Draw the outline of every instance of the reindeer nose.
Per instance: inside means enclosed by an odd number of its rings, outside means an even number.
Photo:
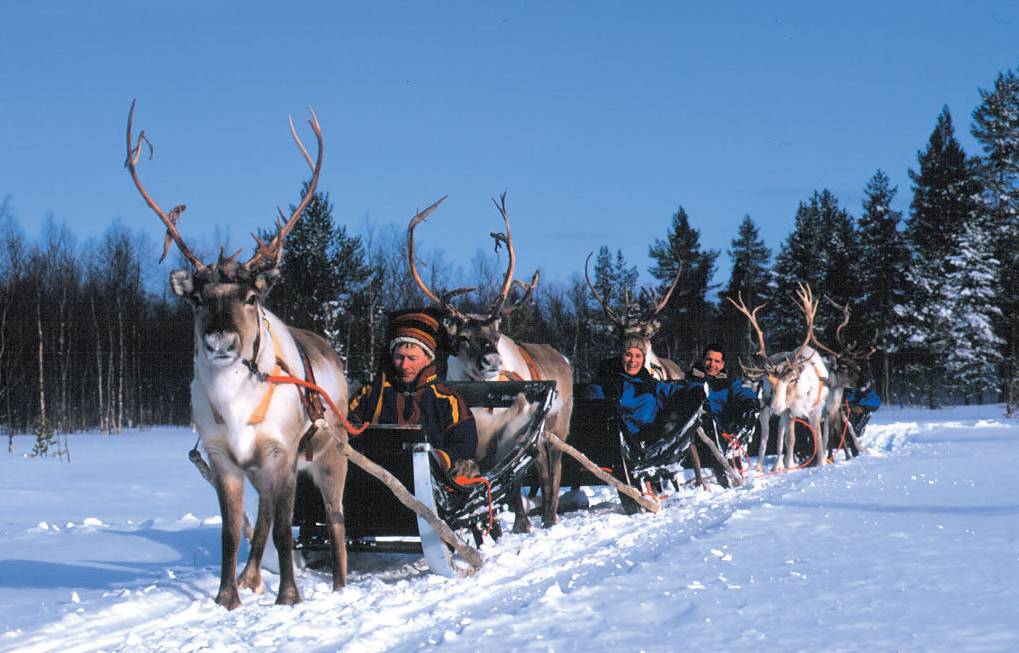
[[[485,368],[490,369],[499,369],[501,366],[501,356],[497,353],[490,353],[483,356],[481,360]]]
[[[211,356],[232,356],[236,352],[238,341],[238,336],[235,332],[215,331],[217,332],[206,333],[203,338],[207,354]]]

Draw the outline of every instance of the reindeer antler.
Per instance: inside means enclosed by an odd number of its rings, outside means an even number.
[[[168,252],[169,239],[173,240],[185,258],[198,270],[204,270],[206,266],[189,248],[177,229],[176,223],[186,207],[182,204],[177,206],[167,215],[151,197],[141,182],[136,167],[141,157],[142,143],[149,145],[149,157],[151,161],[154,151],[151,143],[145,135],[144,129],[140,131],[136,142],[133,135],[133,116],[136,100],[132,99],[127,122],[127,156],[125,164],[137,189],[151,209],[155,212],[166,227],[166,237],[164,241],[164,248],[160,263]]]
[[[757,319],[757,313],[767,304],[762,304],[758,306],[751,311],[747,306],[740,291],[738,295],[739,304],[730,297],[725,297],[734,307],[748,319],[757,336],[759,348],[756,355],[763,360],[769,359],[766,351],[764,334],[759,325]]]
[[[295,129],[292,118],[288,116],[291,134],[298,148],[313,172],[306,192],[299,204],[288,219],[284,220],[282,211],[278,209],[280,219],[277,222],[277,233],[268,244],[252,233],[252,237],[256,240],[256,250],[253,256],[240,267],[252,271],[268,262],[270,267],[278,266],[282,258],[284,240],[300,218],[315,194],[323,160],[324,148],[323,139],[320,125],[314,110],[309,107],[311,117],[308,122],[317,140],[317,157],[314,163]]]

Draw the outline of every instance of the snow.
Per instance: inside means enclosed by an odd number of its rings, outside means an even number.
[[[185,458],[194,440],[189,429],[163,428],[117,436],[71,436],[72,463],[22,457],[32,440],[16,437],[17,454],[0,457],[0,650],[35,651],[366,651],[395,650],[673,651],[752,646],[756,650],[1019,651],[1019,524],[1014,462],[1019,452],[1019,423],[1002,417],[1001,405],[938,410],[888,409],[877,412],[866,433],[867,454],[851,462],[753,478],[746,488],[706,492],[685,488],[667,499],[662,513],[625,516],[612,492],[590,488],[592,509],[564,515],[559,525],[524,536],[509,534],[483,547],[486,564],[472,579],[452,580],[428,574],[419,556],[352,554],[350,584],[333,594],[327,572],[301,571],[298,581],[305,602],[293,607],[274,606],[277,576],[266,572],[266,594],[242,593],[243,607],[229,613],[212,602],[218,585],[219,517],[214,493]]]

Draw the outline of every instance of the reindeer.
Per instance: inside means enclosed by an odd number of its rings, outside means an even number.
[[[795,420],[805,421],[811,428],[815,451],[812,464],[816,466],[825,464],[824,448],[821,438],[821,416],[828,393],[827,383],[828,371],[819,353],[809,344],[813,339],[813,323],[818,305],[808,285],[798,284],[797,294],[806,323],[806,336],[802,344],[792,351],[769,356],[766,352],[765,339],[757,320],[757,314],[765,305],[759,305],[751,311],[738,294],[739,302],[728,299],[749,321],[757,335],[759,367],[741,364],[746,375],[755,380],[767,380],[771,387],[771,396],[760,416],[761,432],[757,469],[762,471],[768,441],[770,416],[777,415],[780,421],[776,442],[777,458],[774,471],[794,468]],[[783,462],[783,445],[788,441],[788,449]]]
[[[442,328],[451,354],[447,363],[447,379],[471,381],[524,380],[551,380],[556,382],[557,397],[545,420],[545,428],[564,442],[568,435],[573,402],[572,371],[570,364],[562,354],[546,344],[518,343],[501,332],[501,320],[527,301],[538,283],[540,272],[536,271],[529,283],[515,282],[524,291],[521,300],[511,304],[506,303],[514,284],[515,256],[504,192],[499,201],[493,200],[503,219],[506,229],[506,234],[492,234],[497,244],[504,243],[508,253],[508,266],[499,292],[487,314],[464,313],[451,304],[452,297],[470,292],[475,288],[462,288],[440,295],[429,288],[418,272],[414,252],[414,230],[444,201],[444,197],[414,216],[408,226],[408,263],[413,278],[426,297],[443,310]],[[543,525],[547,527],[556,524],[560,484],[562,451],[543,441],[538,449],[537,465],[542,484],[543,504]],[[488,424],[492,419],[480,409],[472,409],[479,424],[479,458],[488,451],[493,436]],[[513,531],[518,533],[531,531],[521,492],[514,492],[514,507],[515,517]]]
[[[847,458],[859,454],[860,447],[855,434],[845,423],[849,416],[843,412],[842,407],[845,388],[860,386],[864,377],[861,363],[869,358],[876,350],[874,343],[865,348],[858,348],[855,342],[846,345],[842,336],[843,329],[848,325],[850,318],[849,301],[842,306],[826,295],[824,300],[843,313],[843,319],[836,329],[835,338],[841,351],[835,351],[822,343],[815,337],[811,340],[817,347],[827,353],[832,370],[828,383],[829,394],[824,407],[822,423],[822,438],[827,444],[828,457],[832,459],[839,444],[835,441],[842,439],[837,435],[842,427],[848,431],[849,439],[845,444]]]
[[[644,366],[653,377],[660,380],[681,380],[685,378],[685,374],[678,364],[671,360],[659,357],[653,352],[651,341],[662,325],[656,318],[667,304],[681,277],[682,266],[678,266],[677,273],[671,285],[660,299],[650,301],[647,309],[638,315],[638,307],[635,302],[630,302],[628,290],[624,296],[625,310],[624,317],[620,317],[609,305],[605,298],[601,297],[590,280],[588,272],[589,262],[593,253],[590,253],[585,261],[585,280],[592,294],[602,307],[606,316],[614,326],[617,337],[621,343],[629,338],[640,338],[645,344],[645,361]]]
[[[270,527],[279,558],[280,582],[276,603],[290,605],[301,601],[294,577],[292,519],[297,470],[307,471],[322,493],[330,525],[333,590],[346,584],[347,564],[342,499],[348,460],[340,451],[348,436],[333,414],[321,419],[296,386],[267,383],[267,371],[275,376],[282,372],[321,385],[339,405],[346,406],[347,386],[342,362],[324,339],[301,329],[289,327],[263,306],[265,299],[278,274],[284,241],[315,194],[323,159],[323,138],[314,111],[309,122],[318,143],[317,160],[313,163],[290,120],[291,135],[313,172],[306,193],[288,220],[278,219],[276,235],[267,243],[255,235],[256,250],[249,260],[238,262],[239,251],[208,265],[191,252],[175,225],[185,207],[178,206],[166,214],[145,190],[136,170],[144,142],[150,145],[142,130],[134,140],[132,123],[135,105],[132,101],[127,126],[127,167],[140,194],[166,227],[163,259],[173,241],[191,268],[172,271],[169,282],[174,293],[190,302],[194,317],[194,372],[191,390],[193,420],[211,462],[212,480],[216,489],[222,516],[222,551],[220,585],[215,601],[230,611],[240,605],[238,587],[263,592],[260,565]],[[249,556],[239,579],[235,577],[242,519],[245,476],[259,495],[258,513]]]

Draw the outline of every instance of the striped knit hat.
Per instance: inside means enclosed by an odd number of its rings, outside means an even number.
[[[435,309],[429,307],[422,309],[412,309],[391,313],[388,322],[388,348],[391,354],[399,346],[403,344],[413,344],[422,348],[430,359],[434,359],[437,343],[440,313]]]

